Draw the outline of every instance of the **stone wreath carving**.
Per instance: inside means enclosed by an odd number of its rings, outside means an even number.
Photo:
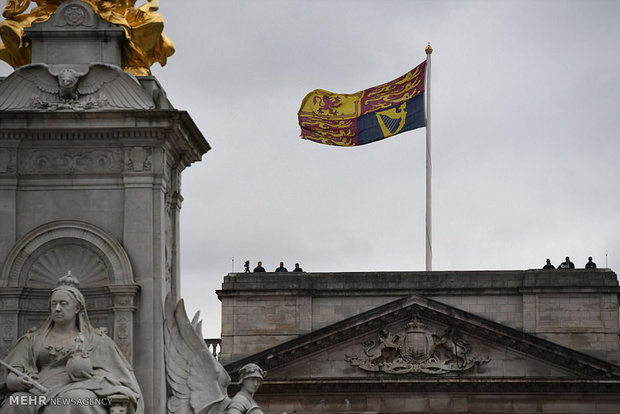
[[[363,355],[345,356],[345,360],[353,366],[357,366],[366,371],[374,372],[378,371],[393,374],[421,373],[426,374],[443,374],[451,372],[470,370],[474,367],[487,363],[490,359],[472,355],[471,345],[462,338],[455,328],[449,326],[441,336],[426,329],[426,325],[415,318],[407,324],[405,331],[391,334],[387,328],[383,328],[379,333],[376,339],[363,343],[364,349]]]

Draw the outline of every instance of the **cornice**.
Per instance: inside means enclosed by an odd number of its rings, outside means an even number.
[[[161,130],[153,129],[154,130],[130,128],[132,129],[94,130],[76,128],[73,130],[64,130],[60,131],[46,130],[31,130],[25,131],[21,130],[9,131],[0,131],[0,139],[28,141],[48,141],[52,140],[59,141],[77,141],[100,140],[138,139],[142,138],[153,139],[161,139],[164,135]]]
[[[59,146],[63,142],[80,141],[80,145],[95,146],[104,146],[118,142],[117,146],[124,147],[140,145],[145,146],[162,147],[183,168],[201,159],[202,155],[210,150],[210,146],[192,119],[186,111],[171,109],[166,110],[98,111],[75,112],[71,111],[40,112],[34,111],[0,111],[0,141],[10,141],[11,147],[17,150],[31,146],[39,147],[45,145]]]
[[[616,395],[620,393],[620,379],[602,379],[592,380],[580,378],[506,378],[502,377],[494,378],[471,378],[441,377],[443,378],[361,379],[325,379],[319,378],[308,380],[274,381],[266,379],[257,394],[257,398],[280,394],[291,395],[302,395],[344,393],[350,394],[365,393],[377,393],[381,395],[386,395],[390,393],[424,392],[447,393],[475,392],[480,393],[504,393],[508,394],[519,393],[537,394],[556,393],[579,394],[586,393],[609,394]]]

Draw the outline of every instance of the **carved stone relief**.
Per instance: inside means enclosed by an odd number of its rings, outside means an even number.
[[[63,8],[60,16],[56,20],[56,26],[86,26],[92,26],[95,25],[91,16],[93,14],[88,12],[83,6],[79,5],[73,5]]]
[[[172,282],[174,277],[178,277],[175,273],[176,262],[177,258],[176,233],[177,235],[176,226],[178,213],[180,209],[183,198],[179,192],[180,184],[180,174],[176,171],[175,167],[166,161],[164,161],[164,170],[163,179],[165,191],[166,212],[165,219],[165,266],[167,287],[169,291],[172,289]]]
[[[151,162],[152,153],[152,149],[150,148],[138,147],[126,148],[126,170],[135,172],[150,171],[152,166],[152,160]]]
[[[114,339],[120,349],[128,360],[132,362],[132,339],[133,335],[132,328],[132,319],[129,312],[117,312],[115,315],[115,328]]]
[[[133,307],[133,302],[132,297],[128,296],[119,296],[115,297],[113,302],[115,307]]]
[[[171,177],[172,173],[172,168],[168,163],[166,160],[167,156],[162,157],[164,158],[162,162],[163,166],[163,182],[164,192],[169,193],[171,189],[172,185]]]
[[[126,109],[144,109],[155,108],[152,99],[133,78],[117,66],[101,63],[92,63],[85,68],[81,64],[65,65],[63,69],[41,63],[20,66],[0,84],[0,94],[4,98],[0,105],[0,110],[9,110],[32,109],[47,111],[87,111],[107,108]],[[70,25],[80,24],[84,16],[79,12],[80,6],[65,8],[65,24]]]
[[[79,173],[108,173],[121,172],[122,168],[122,151],[119,149],[104,149],[82,150],[69,149],[57,150],[51,149],[49,150],[36,150],[24,151],[19,164],[19,171],[23,174],[41,174],[60,173],[64,174]]]
[[[80,102],[76,99],[63,102],[51,102],[38,96],[34,96],[31,101],[31,108],[37,109],[53,111],[66,110],[81,111],[105,108],[111,106],[108,98],[104,96],[101,96],[97,98],[92,98],[84,103]]]
[[[385,327],[378,334],[376,339],[368,341],[362,344],[364,349],[363,354],[348,356],[344,359],[353,366],[357,366],[363,370],[373,372],[384,372],[390,374],[429,374],[434,375],[469,370],[477,366],[487,363],[489,359],[473,354],[471,344],[462,338],[457,329],[449,327],[441,334],[426,328],[426,325],[415,317],[406,326],[405,331],[397,332],[393,334]]]
[[[171,201],[168,193],[166,196],[165,234],[165,261],[166,281],[170,288],[172,277],[173,258],[174,250],[174,242],[173,223],[174,217],[176,210],[173,206],[173,202]]]
[[[108,284],[110,280],[106,266],[100,257],[89,249],[79,244],[67,243],[68,244],[57,245],[49,249],[39,256],[32,265],[28,274],[27,285],[39,287],[54,287],[58,279],[59,275],[67,274],[69,271],[79,279],[81,284],[86,287],[104,286]]]
[[[0,148],[0,174],[13,173],[16,171],[15,156],[11,150],[4,148]]]

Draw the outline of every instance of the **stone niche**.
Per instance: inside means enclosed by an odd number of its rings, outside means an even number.
[[[49,296],[59,277],[70,273],[80,281],[80,288],[86,298],[88,314],[93,326],[105,328],[118,345],[129,361],[133,361],[133,320],[139,287],[134,281],[132,269],[127,253],[117,241],[100,228],[87,223],[74,220],[62,220],[40,226],[27,234],[11,250],[0,275],[0,322],[1,330],[0,355],[4,356],[19,337],[29,329],[40,327],[49,315]]]

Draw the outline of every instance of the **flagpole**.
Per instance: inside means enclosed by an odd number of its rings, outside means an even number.
[[[431,151],[431,72],[431,55],[433,50],[429,42],[425,49],[427,57],[426,68],[426,82],[425,86],[426,102],[426,221],[426,258],[426,271],[432,271],[432,240],[431,225],[432,221],[431,212],[431,178],[432,174]]]

